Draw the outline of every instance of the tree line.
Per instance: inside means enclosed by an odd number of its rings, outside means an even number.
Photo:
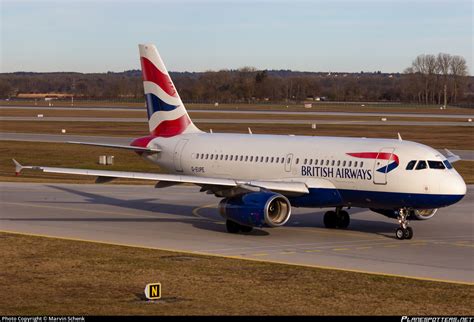
[[[474,102],[474,77],[468,75],[467,63],[463,57],[440,53],[436,55],[419,55],[403,73],[361,72],[356,73],[302,72],[287,70],[258,70],[252,67],[245,67],[235,70],[228,70],[197,72],[170,72],[171,76],[183,100],[190,102],[220,102],[224,103],[247,102],[279,102],[302,101],[316,97],[336,101],[369,101],[410,102],[426,104],[443,104],[445,93],[447,103]],[[73,73],[69,72],[49,73],[18,72],[0,74],[0,98],[14,98],[20,93],[72,93],[76,98],[97,99],[143,100],[143,90],[141,73],[138,69],[124,72],[90,73]]]

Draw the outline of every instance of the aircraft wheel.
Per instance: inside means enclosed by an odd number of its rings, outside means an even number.
[[[230,220],[226,220],[226,226],[227,232],[232,233],[238,233],[241,229],[241,225],[235,222]]]
[[[397,228],[396,230],[396,234],[395,234],[397,239],[401,240],[405,239],[405,230],[402,228]]]
[[[404,239],[412,239],[413,235],[413,229],[411,227],[407,227],[404,232]]]
[[[335,211],[329,211],[325,213],[323,220],[324,224],[326,228],[336,228],[337,224],[337,220],[336,213]]]
[[[253,229],[254,228],[250,226],[246,226],[242,225],[241,224],[240,229],[243,233],[248,233],[252,231]]]
[[[339,214],[338,220],[337,227],[340,228],[344,229],[348,227],[350,223],[350,217],[347,211],[340,211]]]

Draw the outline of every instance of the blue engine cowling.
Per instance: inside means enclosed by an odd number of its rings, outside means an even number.
[[[426,220],[430,219],[436,214],[437,210],[436,208],[434,209],[410,209],[408,219],[413,220]],[[390,218],[394,218],[394,219],[398,218],[398,212],[397,210],[387,209],[378,209],[370,208],[370,210],[383,215]]]
[[[272,192],[251,192],[239,196],[223,199],[219,204],[219,210],[221,215],[225,218],[246,226],[259,227],[267,226],[272,227],[278,227],[284,225],[290,217],[291,211],[291,205],[287,198],[280,194]]]

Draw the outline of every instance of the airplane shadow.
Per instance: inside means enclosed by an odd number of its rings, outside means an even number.
[[[83,204],[106,205],[148,212],[155,215],[158,212],[168,215],[175,215],[182,218],[139,217],[135,218],[112,217],[76,218],[72,217],[58,218],[41,218],[37,217],[31,218],[1,218],[0,220],[31,221],[104,222],[148,222],[152,223],[167,222],[176,222],[189,224],[196,228],[209,231],[228,234],[222,219],[217,213],[215,207],[206,211],[212,211],[211,216],[204,216],[204,220],[193,215],[194,206],[171,204],[159,201],[159,198],[147,198],[130,200],[126,200],[78,190],[70,188],[47,185],[47,187],[69,193],[84,197],[83,201],[64,202],[62,201],[40,201],[36,203],[59,204]],[[395,239],[394,232],[397,226],[395,222],[393,223],[375,220],[359,219],[353,216],[368,210],[361,208],[352,208],[349,212],[351,216],[351,220],[350,227],[341,231],[354,231],[374,234],[388,238]],[[322,209],[317,211],[303,214],[299,214],[291,218],[289,224],[291,225],[292,221],[298,221],[298,224],[291,227],[318,228],[325,228],[323,222],[323,217],[327,209]],[[244,235],[261,236],[266,236],[270,234],[267,230],[263,230],[255,227],[250,233],[240,233]]]
[[[85,197],[84,201],[76,202],[50,201],[35,203],[60,204],[82,204],[109,205],[129,209],[145,211],[156,215],[156,211],[168,215],[175,215],[182,218],[170,218],[150,217],[150,213],[145,215],[149,217],[141,217],[138,213],[135,218],[111,217],[96,217],[92,218],[78,217],[43,217],[21,218],[0,218],[0,220],[21,221],[36,221],[53,222],[57,221],[68,222],[114,222],[137,223],[141,222],[158,223],[184,223],[189,224],[196,228],[209,231],[228,234],[225,227],[222,222],[222,219],[200,218],[193,215],[193,210],[197,207],[185,205],[169,204],[162,202],[157,202],[158,199],[148,198],[143,199],[125,200],[88,192],[81,191],[70,188],[48,185],[47,187],[58,190]],[[267,231],[255,227],[250,233],[240,233],[244,235],[261,236],[270,235]]]
[[[393,223],[378,220],[360,219],[355,216],[360,213],[367,212],[367,209],[354,207],[348,211],[350,215],[351,219],[349,227],[346,229],[332,229],[335,231],[354,231],[373,234],[392,239],[396,239],[394,234],[395,230],[398,226],[395,219]],[[326,229],[323,222],[324,214],[329,209],[321,209],[321,210],[305,214],[298,215],[298,219],[292,218],[299,223],[294,227],[315,228],[322,228]],[[383,216],[378,214],[374,213],[374,216]],[[308,219],[309,217],[312,216],[310,221]]]

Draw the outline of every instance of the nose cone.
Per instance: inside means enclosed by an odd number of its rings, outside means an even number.
[[[456,173],[443,183],[440,184],[445,187],[443,188],[446,200],[449,204],[453,204],[459,202],[465,195],[467,191],[467,187],[462,177],[457,173]]]

